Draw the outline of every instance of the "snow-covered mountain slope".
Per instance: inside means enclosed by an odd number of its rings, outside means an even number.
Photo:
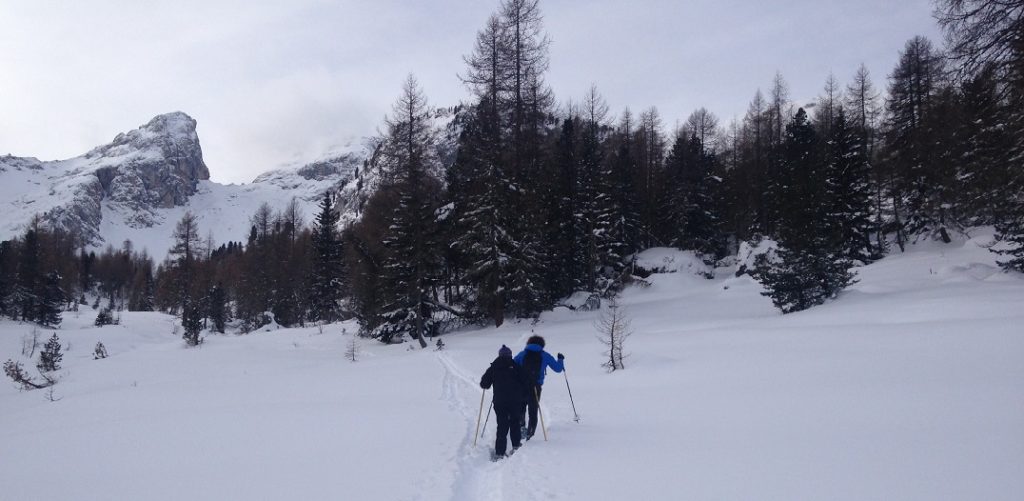
[[[19,235],[34,215],[40,215],[48,224],[79,233],[93,248],[109,244],[118,246],[126,239],[131,239],[137,249],[146,249],[159,260],[169,247],[174,225],[188,209],[199,216],[200,231],[214,234],[216,241],[244,240],[247,235],[248,219],[264,201],[277,210],[296,197],[310,218],[324,192],[338,189],[348,182],[366,157],[365,146],[354,141],[334,149],[315,161],[284,166],[259,176],[252,183],[243,185],[222,185],[209,181],[209,171],[203,160],[195,121],[184,113],[176,112],[158,116],[138,129],[119,135],[109,144],[98,147],[81,156],[66,160],[42,162],[34,158],[0,156],[0,240]]]
[[[204,162],[194,119],[183,113],[177,112],[158,116],[136,130],[118,135],[112,142],[73,159],[54,161],[8,156],[0,157],[0,241],[18,236],[35,214],[49,224],[79,234],[93,249],[109,245],[119,246],[129,238],[137,249],[146,249],[159,262],[170,248],[172,230],[187,210],[198,216],[200,233],[212,235],[215,242],[244,241],[248,235],[249,219],[263,202],[278,210],[296,198],[308,222],[314,217],[319,201],[327,191],[338,195],[342,222],[346,224],[359,218],[364,204],[381,183],[382,174],[373,157],[379,140],[367,138],[346,141],[309,161],[294,162],[263,173],[246,185],[223,185],[209,181],[209,171]],[[453,160],[455,144],[461,127],[457,119],[460,107],[435,110],[438,141],[436,152],[439,169]]]
[[[712,281],[696,275],[703,267],[690,255],[658,248],[640,256],[655,269],[648,288],[627,288],[620,302],[633,318],[625,370],[609,374],[601,367],[603,349],[592,324],[602,312],[555,311],[543,314],[539,322],[507,323],[500,328],[469,328],[442,337],[447,347],[441,352],[362,341],[358,363],[343,358],[356,326],[348,324],[232,335],[209,335],[200,349],[185,349],[174,318],[155,313],[123,314],[123,325],[94,328],[92,310],[67,314],[58,335],[69,348],[52,403],[43,391],[18,392],[9,381],[0,382],[0,480],[4,499],[198,499],[529,500],[754,500],[1018,500],[1024,498],[1024,308],[1024,276],[1000,272],[986,248],[991,232],[950,245],[926,243],[858,270],[860,280],[836,301],[799,313],[781,316],[752,280],[723,271]],[[548,441],[541,432],[512,457],[495,464],[486,457],[495,435],[493,413],[477,446],[473,445],[482,394],[477,381],[503,343],[518,350],[532,332],[546,337],[548,350],[566,354],[566,375],[548,373],[541,400]],[[3,320],[0,324],[0,359],[20,360],[32,371],[32,361],[20,355],[22,337],[33,327]],[[111,357],[93,361],[92,348],[100,340]],[[576,424],[566,381],[581,419]]]
[[[146,227],[155,224],[158,210],[183,205],[194,192],[198,181],[210,178],[195,130],[196,122],[185,114],[178,112],[158,116],[137,130],[117,135],[111,143],[98,147],[81,156],[66,160],[43,162],[33,158],[0,157],[0,198],[3,208],[3,236],[8,238],[36,214],[43,215],[48,222],[63,229],[79,232],[86,241],[96,242],[102,239],[99,230],[104,207],[109,207],[125,215],[125,224],[134,227]]]

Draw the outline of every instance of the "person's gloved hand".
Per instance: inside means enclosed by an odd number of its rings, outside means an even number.
[[[557,359],[560,361],[564,360],[565,358],[563,354],[561,353],[557,353]]]

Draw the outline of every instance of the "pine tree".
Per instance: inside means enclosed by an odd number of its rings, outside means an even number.
[[[320,209],[314,224],[313,239],[313,263],[310,280],[310,299],[312,320],[329,323],[339,319],[339,303],[341,298],[343,275],[342,247],[337,227],[340,215],[334,209],[332,196],[328,192],[320,204]]]
[[[60,276],[55,272],[50,272],[45,277],[41,293],[37,306],[37,311],[34,316],[34,320],[41,325],[53,327],[59,326],[62,320],[61,316],[62,306],[66,299],[64,291],[60,288]]]
[[[623,284],[623,278],[629,264],[627,258],[638,249],[640,220],[639,209],[639,198],[635,184],[636,172],[633,143],[632,117],[628,109],[623,114],[618,127],[609,141],[614,145],[614,151],[606,161],[597,182],[595,231],[599,255],[598,259],[601,278],[599,288],[606,297],[617,292]]]
[[[55,332],[44,346],[43,350],[40,352],[39,359],[37,363],[37,367],[40,372],[49,372],[59,370],[63,355],[61,351],[61,344],[58,336]]]
[[[1005,218],[996,224],[997,240],[1008,243],[1008,248],[994,250],[997,254],[1008,257],[1008,259],[999,261],[999,265],[1008,271],[1013,270],[1024,273],[1024,200],[1019,198],[1014,201],[1017,208],[1014,215]]]
[[[1015,146],[1012,127],[1014,110],[999,95],[1000,84],[994,65],[989,65],[967,79],[961,86],[962,116],[955,131],[956,163],[955,208],[967,225],[974,226],[994,224],[1013,214],[1012,204],[1021,187],[1019,182],[1020,174],[1013,171]]]
[[[202,338],[199,336],[202,329],[202,310],[200,304],[191,297],[187,297],[182,308],[182,314],[183,338],[188,346],[192,347],[197,346],[202,343]]]
[[[40,224],[36,218],[29,226],[22,238],[19,251],[19,258],[16,283],[12,295],[17,308],[19,317],[24,321],[37,321],[38,317],[41,287],[43,282],[41,266],[41,249],[39,240]]]
[[[577,231],[575,236],[576,242],[577,259],[582,268],[581,285],[586,291],[596,291],[598,273],[601,266],[600,238],[598,229],[600,212],[598,199],[600,195],[600,180],[606,159],[604,140],[608,106],[593,85],[584,98],[581,111],[582,125],[579,159],[579,169],[576,181],[577,209],[574,213]]]
[[[200,239],[198,231],[197,218],[190,212],[186,212],[175,228],[173,235],[174,242],[169,254],[176,272],[175,294],[176,298],[176,306],[180,308],[184,332],[183,336],[188,346],[197,346],[201,341],[199,335],[202,325],[202,310],[196,284],[197,259],[200,255]]]
[[[872,204],[871,220],[873,248],[871,253],[874,258],[879,258],[887,252],[887,243],[885,237],[885,212],[886,208],[885,187],[889,178],[883,168],[883,163],[875,161],[878,138],[878,123],[881,112],[879,101],[879,95],[875,90],[867,67],[862,64],[856,73],[853,81],[847,88],[844,109],[849,125],[858,141],[860,158],[868,162],[871,173]]]
[[[778,238],[779,249],[773,261],[765,255],[759,256],[754,275],[767,289],[763,294],[770,297],[775,305],[784,313],[799,311],[822,303],[832,298],[853,281],[850,261],[841,251],[834,222],[830,215],[833,205],[828,188],[827,170],[821,167],[815,154],[817,138],[804,110],[800,109],[787,127],[787,135],[783,146],[785,151],[778,175],[778,194],[781,198]]]
[[[838,107],[832,119],[832,123],[825,147],[824,170],[825,196],[829,207],[824,224],[832,229],[834,242],[840,247],[840,253],[850,261],[865,263],[870,262],[875,256],[871,242],[874,226],[871,219],[872,189],[870,182],[871,171],[867,159],[862,156],[861,141],[849,125],[843,107]]]
[[[493,115],[495,109],[487,99],[475,106],[460,138],[458,153],[452,170],[458,172],[466,194],[454,200],[451,219],[457,236],[452,245],[466,260],[469,266],[463,276],[463,284],[472,291],[466,299],[465,307],[470,318],[476,321],[491,320],[499,327],[506,316],[506,292],[504,288],[512,243],[510,230],[506,227],[507,213],[504,209],[510,197],[511,183],[498,158],[501,138]],[[457,188],[451,184],[448,192],[454,192]]]
[[[372,336],[389,343],[405,334],[417,340],[423,349],[427,346],[425,337],[435,331],[434,300],[441,264],[441,251],[437,237],[436,212],[439,206],[440,182],[431,174],[437,161],[433,156],[435,136],[427,103],[414,77],[410,75],[404,84],[402,93],[386,122],[388,131],[384,144],[382,161],[391,183],[383,189],[395,191],[397,203],[384,239],[386,250],[382,267],[385,276],[384,301],[381,324],[372,332]]]
[[[12,291],[15,280],[15,249],[12,241],[0,241],[0,316],[14,316],[14,310],[11,305],[12,299]]]
[[[950,118],[940,105],[945,97],[939,97],[949,89],[944,88],[944,70],[941,57],[932,47],[930,41],[923,37],[916,37],[908,41],[891,76],[887,106],[886,159],[894,179],[891,187],[898,244],[902,248],[910,236],[919,234],[936,237],[945,242],[952,241],[948,231],[956,222],[951,221],[947,212],[952,196],[949,189],[952,185],[952,161],[941,146],[949,146],[953,139],[943,140],[938,137],[949,128]]]
[[[226,323],[229,319],[229,312],[226,291],[222,284],[218,282],[209,291],[207,295],[207,316],[213,324],[213,328],[216,332],[223,333],[225,332]]]

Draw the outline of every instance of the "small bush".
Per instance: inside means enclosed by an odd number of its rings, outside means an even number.
[[[37,366],[40,372],[49,372],[59,370],[62,357],[60,340],[55,332],[44,346],[40,354]]]
[[[114,323],[112,312],[108,309],[102,309],[97,315],[94,324],[99,327],[100,326],[110,325]]]

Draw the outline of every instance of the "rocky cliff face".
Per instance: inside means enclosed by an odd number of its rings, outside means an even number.
[[[116,136],[111,143],[98,147],[81,156],[66,160],[42,162],[34,158],[0,157],[0,169],[4,182],[0,194],[10,212],[2,216],[4,221],[0,237],[6,238],[35,215],[41,216],[45,222],[62,229],[80,234],[84,242],[98,244],[103,241],[100,231],[105,206],[117,207],[128,216],[128,225],[136,227],[150,226],[155,223],[157,209],[184,205],[196,191],[198,182],[209,178],[196,131],[196,121],[184,113],[177,112],[158,116],[142,127]]]
[[[209,171],[203,159],[195,119],[177,111],[156,117],[138,129],[117,135],[109,144],[102,145],[78,157],[54,162],[27,157],[0,156],[0,241],[19,236],[28,222],[37,215],[53,226],[80,235],[84,244],[95,248],[131,239],[137,249],[146,249],[159,261],[170,246],[174,225],[187,210],[198,216],[201,234],[209,234],[218,242],[245,240],[249,230],[249,219],[264,202],[278,211],[295,198],[309,222],[317,214],[317,205],[327,191],[337,195],[343,225],[359,219],[366,201],[379,188],[383,173],[375,154],[380,139],[349,141],[311,161],[298,162],[266,172],[247,185],[223,185],[209,181]],[[435,118],[439,134],[434,175],[442,176],[443,166],[452,162],[460,127],[457,109],[439,110]]]

